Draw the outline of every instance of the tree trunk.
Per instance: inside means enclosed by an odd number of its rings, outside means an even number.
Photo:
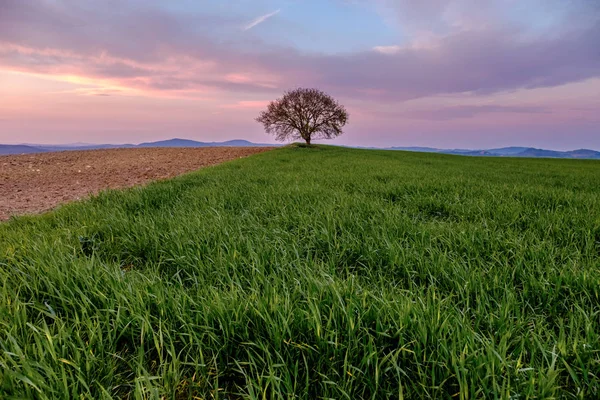
[[[311,140],[310,136],[308,136],[305,138],[306,144],[310,146],[311,144]]]

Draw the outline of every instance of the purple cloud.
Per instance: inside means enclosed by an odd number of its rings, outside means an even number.
[[[0,43],[26,48],[31,53],[25,55],[16,50],[0,52],[0,63],[11,67],[39,72],[58,72],[62,70],[91,77],[118,81],[122,85],[154,90],[191,90],[207,88],[245,92],[275,93],[293,86],[318,86],[347,97],[384,99],[397,101],[453,93],[491,93],[524,88],[550,87],[600,76],[600,22],[596,21],[579,29],[548,37],[529,37],[522,31],[512,29],[486,28],[455,31],[432,39],[428,46],[400,46],[385,54],[372,50],[349,54],[306,54],[292,48],[274,47],[254,38],[252,48],[240,50],[239,45],[222,41],[209,34],[210,29],[225,24],[238,27],[241,21],[229,18],[201,15],[185,16],[155,9],[127,7],[127,2],[117,2],[112,10],[89,1],[35,2],[28,0],[5,0],[0,7]],[[406,1],[398,2],[398,10],[412,10],[406,15],[442,17],[455,4],[472,5],[472,1],[440,1],[428,0],[424,2]],[[225,76],[233,72],[272,77],[273,84],[249,81],[241,83],[228,81]],[[56,54],[49,54],[46,49],[57,49]]]
[[[459,119],[471,118],[481,114],[508,114],[512,113],[521,114],[550,114],[551,110],[543,107],[517,106],[484,105],[468,105],[464,106],[457,106],[414,111],[399,113],[406,118],[428,120],[443,121]]]

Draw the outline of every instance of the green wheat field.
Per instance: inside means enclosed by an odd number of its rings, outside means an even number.
[[[600,161],[468,157],[319,146],[313,149],[292,146],[211,167],[171,180],[123,191],[108,191],[41,216],[19,217],[0,225],[0,399],[412,399],[600,399]]]

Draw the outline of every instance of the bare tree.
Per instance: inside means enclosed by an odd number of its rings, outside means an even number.
[[[271,102],[266,111],[261,112],[256,121],[263,124],[266,132],[274,135],[277,141],[304,139],[309,146],[312,139],[331,139],[342,134],[342,128],[348,121],[348,114],[345,108],[327,94],[317,89],[308,89],[301,88],[285,92],[283,97]]]

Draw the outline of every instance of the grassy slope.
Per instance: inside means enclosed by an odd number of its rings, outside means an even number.
[[[173,398],[289,397],[295,394],[302,398],[495,397],[546,398],[550,396],[597,398],[600,392],[600,163],[592,161],[467,158],[440,155],[323,147],[319,149],[286,148],[221,165],[141,189],[107,192],[87,202],[69,205],[42,217],[22,217],[0,226],[0,397],[54,398],[86,397]]]

